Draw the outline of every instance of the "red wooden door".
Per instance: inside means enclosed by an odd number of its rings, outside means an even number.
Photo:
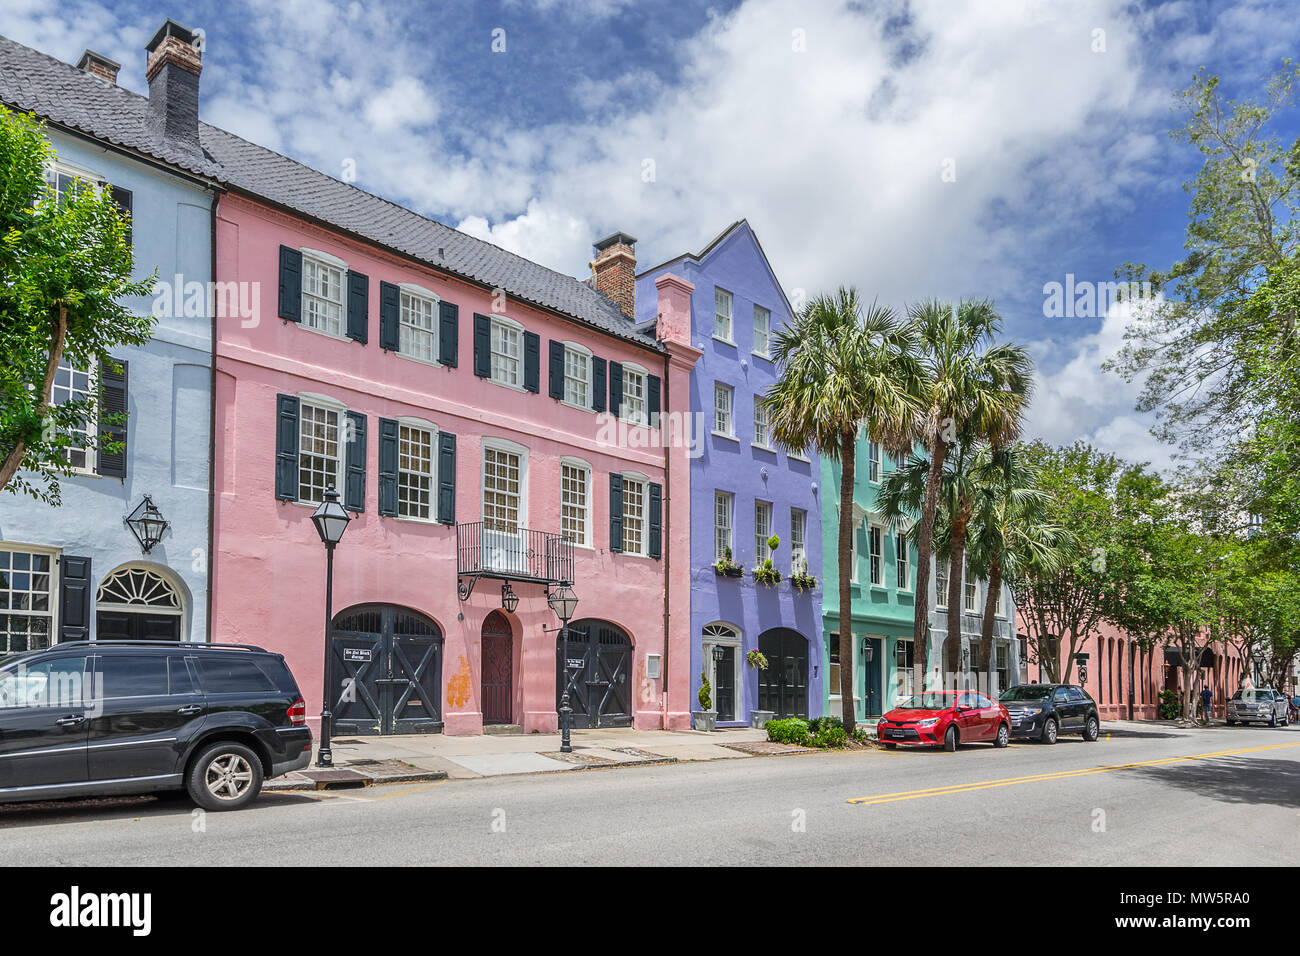
[[[481,638],[482,670],[482,694],[483,720],[485,724],[513,724],[513,647],[512,630],[508,620],[499,612],[494,611],[484,622]]]

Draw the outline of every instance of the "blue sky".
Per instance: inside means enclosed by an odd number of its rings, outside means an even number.
[[[1131,406],[1137,390],[1099,367],[1122,341],[1125,317],[1048,319],[1043,316],[1043,284],[1073,276],[1102,283],[1126,260],[1166,266],[1181,250],[1188,203],[1182,185],[1197,169],[1197,156],[1170,138],[1172,95],[1203,65],[1222,76],[1229,94],[1251,96],[1300,38],[1294,4],[1264,0],[1135,4],[1106,0],[935,0],[925,3],[752,0],[723,3],[534,0],[407,2],[6,0],[0,32],[73,63],[86,46],[122,62],[121,84],[143,92],[144,43],[166,16],[207,33],[201,96],[203,118],[337,176],[350,163],[361,186],[568,273],[585,276],[593,240],[619,228],[636,236],[643,267],[700,247],[734,219],[749,218],[787,289],[795,298],[846,283],[897,307],[928,296],[990,295],[1005,315],[1008,333],[1032,348],[1041,376],[1029,432],[1056,442],[1083,438],[1131,458],[1169,462]]]

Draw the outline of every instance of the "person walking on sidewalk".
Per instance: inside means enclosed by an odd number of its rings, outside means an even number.
[[[1203,688],[1201,695],[1201,722],[1204,725],[1208,725],[1210,720],[1212,699],[1213,697],[1212,692],[1208,686]]]

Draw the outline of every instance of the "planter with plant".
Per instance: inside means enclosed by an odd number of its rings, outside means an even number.
[[[773,586],[782,581],[782,575],[774,566],[771,554],[778,549],[780,542],[779,536],[774,534],[767,541],[770,554],[763,562],[754,569],[753,573],[755,582]]]
[[[811,591],[817,587],[817,579],[809,574],[806,559],[801,558],[790,579],[791,584],[794,589],[802,593]]]
[[[707,672],[702,671],[701,676],[702,684],[698,692],[697,697],[700,706],[700,710],[692,712],[692,727],[698,731],[715,731],[717,714],[712,708],[711,685],[707,677]]]
[[[763,671],[767,670],[769,666],[769,662],[766,656],[758,649],[754,649],[749,651],[746,657],[747,663],[758,670]]]
[[[721,576],[732,577],[737,578],[743,575],[743,567],[738,563],[733,560],[732,551],[730,547],[726,548],[724,557],[715,563],[714,568],[716,573]]]

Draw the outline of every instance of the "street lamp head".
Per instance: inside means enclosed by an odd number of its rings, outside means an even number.
[[[578,600],[572,589],[565,584],[548,595],[547,603],[560,620],[566,622],[571,619],[575,611]]]
[[[508,580],[502,587],[502,607],[508,612],[513,613],[516,609],[519,603],[519,598],[514,592]]]
[[[139,542],[145,554],[149,554],[154,546],[160,542],[169,524],[152,501],[150,495],[145,495],[140,503],[127,519],[127,524]]]
[[[324,500],[312,515],[312,520],[323,544],[331,547],[336,545],[341,539],[351,518],[347,512],[338,502],[338,495],[331,485],[324,493]]]

